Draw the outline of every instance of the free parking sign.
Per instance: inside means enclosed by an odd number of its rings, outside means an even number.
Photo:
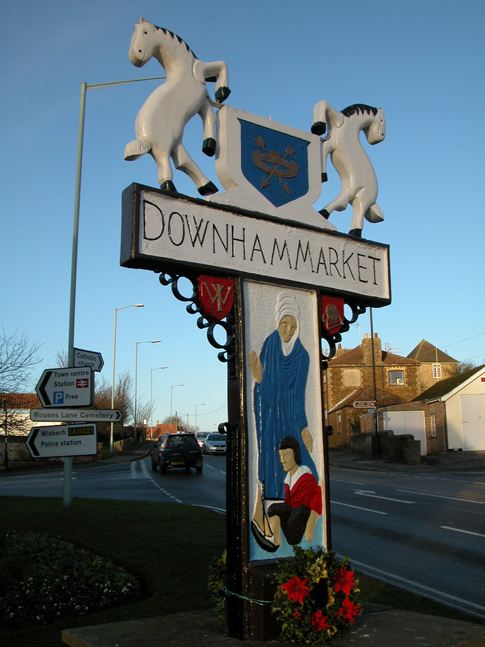
[[[93,405],[94,399],[94,385],[93,372],[91,367],[77,367],[79,368],[56,369],[46,369],[43,373],[36,387],[36,392],[41,402],[43,407],[89,407]]]

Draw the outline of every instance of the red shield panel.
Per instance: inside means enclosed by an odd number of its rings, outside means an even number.
[[[202,275],[198,277],[199,287],[199,298],[202,308],[204,314],[218,320],[222,320],[231,312],[234,302],[234,281],[230,279]]]
[[[344,299],[322,296],[320,302],[322,320],[325,331],[330,335],[334,335],[340,331],[344,322]]]

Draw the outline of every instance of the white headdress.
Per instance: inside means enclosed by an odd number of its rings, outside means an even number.
[[[299,317],[300,313],[298,304],[294,296],[288,292],[282,292],[278,295],[276,307],[276,327],[278,330],[281,320],[286,316],[291,316],[297,321],[297,328],[291,339],[286,343],[281,340],[283,353],[286,356],[290,354],[296,341],[299,336]]]

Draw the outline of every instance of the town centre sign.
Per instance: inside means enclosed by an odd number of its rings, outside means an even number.
[[[230,636],[261,641],[274,639],[268,604],[254,605],[252,601],[270,603],[267,580],[272,563],[292,556],[295,547],[331,550],[329,480],[322,372],[342,335],[367,307],[382,307],[391,303],[389,246],[362,238],[364,220],[377,224],[385,217],[377,201],[377,178],[359,138],[360,130],[372,146],[385,138],[385,121],[382,109],[358,103],[338,112],[325,100],[314,105],[312,128],[307,132],[222,104],[229,96],[227,65],[222,61],[202,62],[181,38],[142,19],[135,27],[128,55],[133,65],[140,68],[154,56],[166,68],[167,80],[149,96],[135,120],[135,139],[126,145],[125,160],[132,161],[149,152],[157,164],[159,189],[132,183],[122,194],[121,266],[157,272],[161,285],[171,285],[175,297],[188,303],[187,312],[199,315],[197,327],[206,328],[209,342],[221,351],[217,357],[228,364],[228,419],[218,429],[227,433],[227,619]],[[223,192],[204,174],[181,143],[185,124],[198,112],[204,125],[202,151],[215,159],[215,169]],[[327,178],[326,165],[328,155],[340,177],[342,189],[320,212],[313,207]],[[178,194],[174,182],[172,164],[190,177],[203,199]],[[348,235],[339,231],[329,217],[351,205],[353,217]],[[190,279],[193,295],[183,296],[177,284],[181,278]],[[216,341],[215,326],[223,326],[227,342]],[[206,85],[215,81],[215,102],[211,99]],[[330,345],[327,358],[322,353],[322,337]]]

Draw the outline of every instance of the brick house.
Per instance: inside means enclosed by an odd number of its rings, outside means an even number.
[[[458,368],[458,361],[454,359],[430,343],[423,339],[406,357],[419,361],[420,365],[419,371],[420,389],[421,393],[434,385],[438,381],[456,375]]]

